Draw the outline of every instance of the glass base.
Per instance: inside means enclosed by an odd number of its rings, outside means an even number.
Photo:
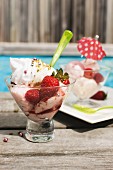
[[[32,142],[42,143],[51,141],[54,137],[54,125],[53,120],[46,119],[42,121],[36,122],[32,121],[28,119],[27,124],[25,138],[26,136],[26,139]]]

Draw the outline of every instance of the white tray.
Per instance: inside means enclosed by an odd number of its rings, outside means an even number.
[[[100,122],[111,119],[113,118],[113,109],[109,109],[101,110],[93,114],[90,114],[90,115],[86,113],[81,112],[66,104],[65,100],[60,109],[60,111],[61,111],[67,114],[80,119],[90,123],[93,124],[99,122]],[[106,91],[108,93],[107,95],[107,99],[103,101],[96,101],[98,102],[102,105],[113,105],[113,88],[107,87],[104,86],[102,90]],[[71,93],[68,97],[68,98],[72,99],[73,97]]]

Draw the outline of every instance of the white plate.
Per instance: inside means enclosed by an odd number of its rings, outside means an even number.
[[[74,100],[74,95],[71,93],[64,102],[61,107],[60,110],[61,111],[67,114],[80,119],[83,120],[92,124],[103,121],[108,120],[113,118],[113,109],[106,109],[95,112],[97,113],[91,114],[90,115],[79,111],[75,109],[67,104],[66,105],[67,101],[69,103],[70,100]],[[107,87],[104,86],[102,90],[106,91],[108,93],[107,95],[107,99],[103,101],[96,101],[98,102],[102,105],[113,105],[113,88]]]

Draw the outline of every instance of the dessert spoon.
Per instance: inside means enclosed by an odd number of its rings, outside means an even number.
[[[98,111],[106,109],[113,109],[113,106],[105,106],[98,108],[95,109],[93,108],[88,107],[75,104],[73,104],[72,107],[80,111],[88,114],[92,114],[97,112]]]

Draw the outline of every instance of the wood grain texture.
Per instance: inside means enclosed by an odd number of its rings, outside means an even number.
[[[11,17],[11,20],[10,24],[11,22],[10,33],[10,40],[11,42],[15,42],[16,40],[16,26],[17,22],[15,21],[17,21],[16,16],[16,11],[17,13],[16,9],[17,11],[16,6],[16,1],[15,0],[11,0],[10,2],[11,10],[11,15],[10,13]]]
[[[5,42],[43,42],[58,42],[61,36],[63,31],[66,29],[73,30],[74,36],[71,42],[75,42],[83,36],[88,36],[93,37],[97,34],[101,35],[100,36],[100,41],[103,43],[113,43],[112,28],[112,9],[113,7],[112,0],[68,0],[30,0],[0,0],[0,41]]]
[[[4,42],[0,43],[0,54],[2,55],[6,55],[6,57],[10,55],[15,55],[13,54],[18,55],[16,54],[21,55],[43,55],[47,56],[49,55],[53,55],[58,45],[58,43],[21,43],[23,42],[19,43],[9,43]],[[72,56],[80,56],[80,54],[78,50],[77,49],[77,44],[75,43],[71,43],[67,45],[62,54],[62,55],[69,56],[69,55]],[[113,55],[113,44],[102,44],[103,47],[106,52],[107,56],[108,56],[112,57]]]
[[[2,6],[3,9],[4,23],[3,22],[4,26],[3,25],[4,32],[4,41],[9,42],[10,40],[10,1],[4,0],[3,3],[3,8]]]
[[[85,36],[88,37],[92,34],[94,37],[93,33],[94,34],[95,27],[94,22],[95,8],[94,9],[95,4],[95,0],[85,0]],[[90,16],[89,13],[89,9],[90,11]]]
[[[0,170],[20,170],[20,169],[24,170],[28,169],[35,170],[39,169],[44,170],[51,170],[49,169],[55,170],[59,169],[66,170],[81,170],[88,169],[86,170],[96,169],[105,170],[109,170],[113,169],[113,134],[113,120],[111,120],[92,125],[89,124],[81,120],[72,117],[60,112],[57,113],[54,118],[55,126],[55,137],[52,142],[44,143],[33,143],[26,140],[24,136],[20,137],[18,134],[19,130],[25,134],[25,128],[27,120],[25,116],[18,108],[12,97],[9,93],[0,93]],[[8,142],[3,142],[4,137],[8,137]]]
[[[8,135],[11,131],[0,131],[0,166],[1,170],[3,169],[7,169],[8,168],[9,170],[16,169],[33,169],[31,170],[38,169],[64,169],[68,170],[77,169],[85,169],[89,170],[94,169],[99,169],[108,170],[113,169],[113,160],[112,162],[113,154],[113,142],[112,127],[111,129],[107,128],[102,128],[104,129],[96,129],[92,131],[88,131],[84,133],[79,133],[73,130],[57,129],[55,132],[55,136],[54,140],[48,143],[32,143],[27,141],[23,138],[18,136],[18,132],[16,131],[12,131],[15,135]],[[3,142],[3,137],[8,137],[8,142],[6,143]]]
[[[28,41],[31,42],[35,42],[39,41],[39,33],[40,27],[39,27],[40,25],[39,18],[40,20],[39,15],[39,1],[35,0],[32,1],[30,0],[28,2]]]
[[[109,43],[107,42],[112,43],[113,35],[113,30],[112,32],[113,28],[113,22],[108,22],[111,20],[113,20],[113,13],[112,15],[113,7],[113,1],[112,0],[108,0],[110,1],[107,1],[107,12],[106,25],[106,43]]]
[[[27,42],[28,40],[28,0],[23,0],[25,1],[21,0],[20,1],[20,41],[23,42]]]

